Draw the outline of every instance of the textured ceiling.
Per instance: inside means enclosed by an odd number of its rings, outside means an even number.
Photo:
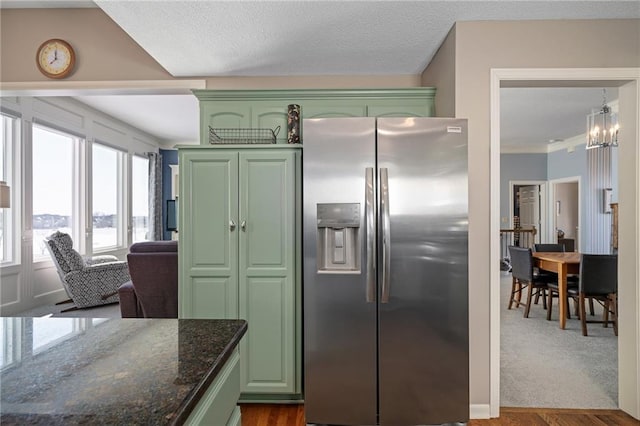
[[[227,76],[374,74],[418,74],[423,71],[456,21],[484,20],[623,18],[640,17],[640,4],[636,1],[328,1],[140,1],[96,0],[95,3],[174,76]]]

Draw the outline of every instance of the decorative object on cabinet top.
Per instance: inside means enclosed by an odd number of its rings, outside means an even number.
[[[289,104],[287,108],[288,108],[287,117],[287,143],[294,144],[301,143],[300,134],[300,112],[301,108],[300,105],[294,104]]]
[[[280,126],[278,126],[273,130],[266,128],[213,128],[209,125],[209,142],[212,144],[276,144],[276,138],[280,130]]]

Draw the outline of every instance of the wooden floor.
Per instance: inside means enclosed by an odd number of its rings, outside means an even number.
[[[594,410],[560,409],[508,408],[502,407],[500,418],[483,420],[471,420],[467,426],[523,425],[528,426],[545,426],[549,425],[558,426],[638,426],[640,422],[620,410]],[[260,404],[241,404],[242,426],[305,426],[304,405],[274,404],[270,405]]]

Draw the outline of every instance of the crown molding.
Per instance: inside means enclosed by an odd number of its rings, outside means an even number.
[[[544,153],[546,154],[566,149],[571,152],[577,147],[581,145],[586,145],[586,134],[581,134],[562,141],[543,145],[505,145],[500,147],[500,154],[523,154]]]

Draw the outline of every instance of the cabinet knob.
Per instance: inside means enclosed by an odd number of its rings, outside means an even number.
[[[246,221],[243,220],[241,223],[241,225],[240,225],[242,230],[245,231],[246,229]]]
[[[236,227],[236,223],[232,220],[230,220],[229,225],[230,231],[234,231]]]

